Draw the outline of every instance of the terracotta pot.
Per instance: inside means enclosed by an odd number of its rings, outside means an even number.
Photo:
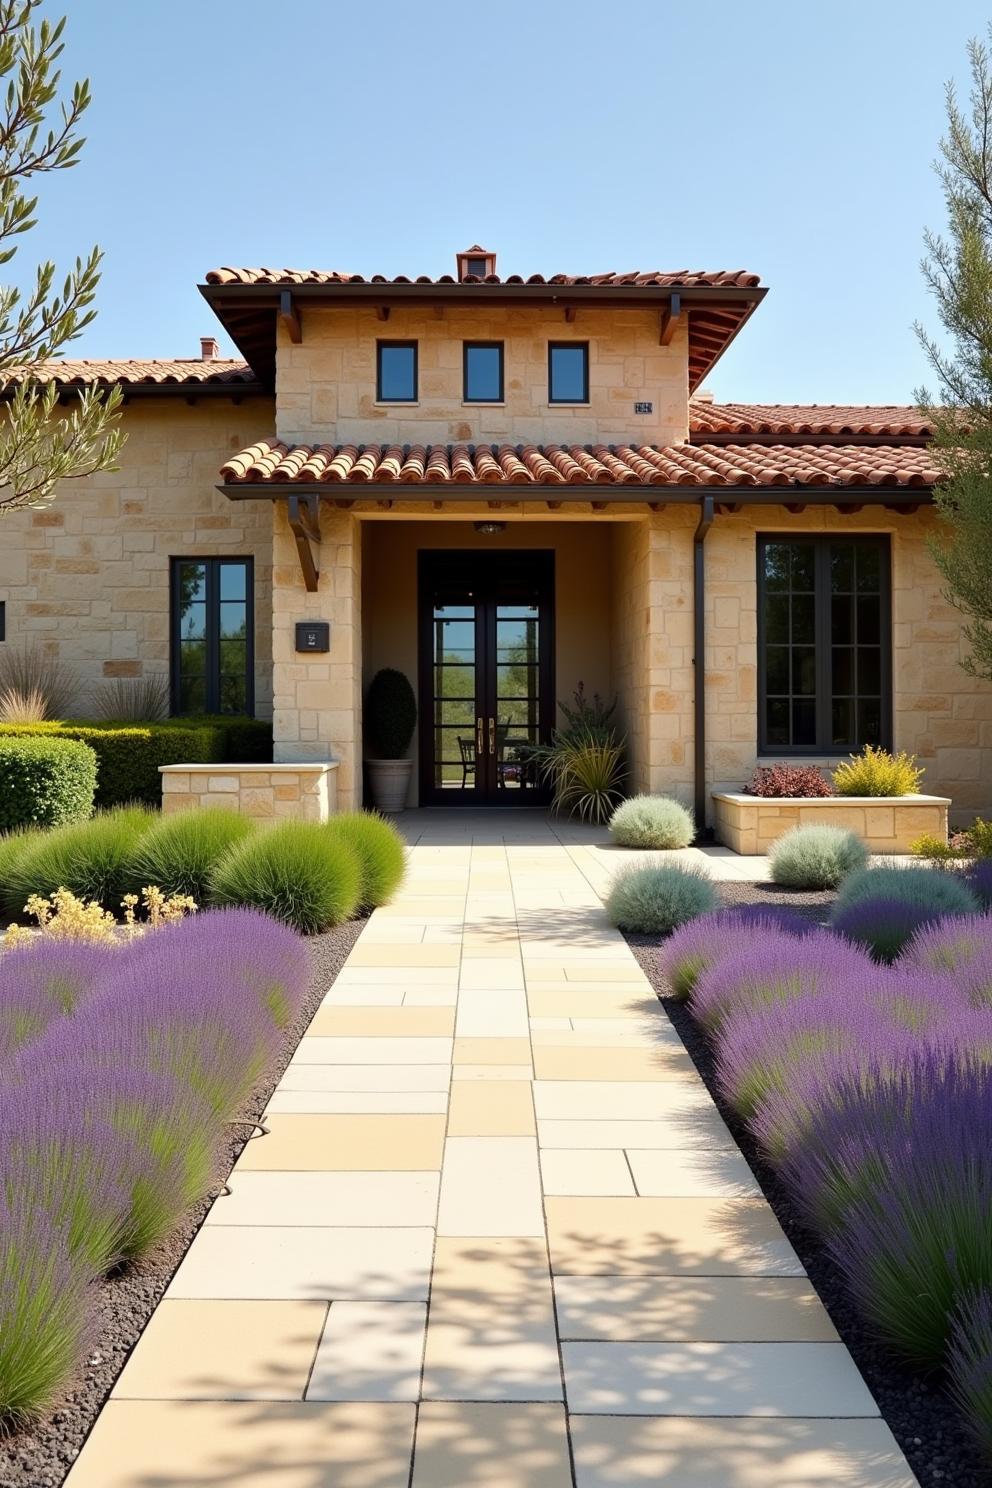
[[[378,810],[386,814],[397,814],[405,810],[412,772],[413,760],[408,758],[395,760],[367,760],[365,766],[373,804]]]

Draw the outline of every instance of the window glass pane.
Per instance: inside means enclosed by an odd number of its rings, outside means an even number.
[[[414,401],[416,397],[416,354],[414,345],[379,345],[379,401]]]
[[[766,655],[766,688],[769,695],[786,694],[789,690],[789,660],[790,654],[788,646],[769,646]]]
[[[850,593],[854,587],[854,548],[850,545],[834,543],[831,548],[831,586],[833,593]]]
[[[834,645],[847,645],[852,643],[854,638],[854,601],[852,596],[834,596],[831,601],[831,639]]]
[[[792,744],[797,747],[813,747],[816,742],[815,700],[794,700],[793,705],[793,733]]]
[[[857,717],[858,725],[857,740],[859,745],[870,744],[877,745],[881,743],[881,704],[880,699],[860,699],[857,706]]]
[[[768,743],[773,746],[783,747],[789,745],[789,703],[787,698],[768,699],[766,711],[766,730]]]
[[[768,543],[764,550],[764,578],[766,588],[770,591],[786,591],[789,587],[790,559],[790,546],[784,543]]]
[[[878,596],[858,596],[857,603],[857,639],[860,644],[879,644],[881,639],[881,602]]]
[[[793,662],[792,669],[792,691],[797,694],[814,696],[816,688],[815,648],[809,647],[795,647],[792,653]]]
[[[876,544],[859,546],[857,553],[857,585],[859,593],[875,593],[880,589],[880,550]]]
[[[206,565],[202,563],[184,562],[179,565],[180,600],[181,607],[194,602],[205,602],[206,594]]]
[[[477,346],[465,347],[465,384],[464,397],[466,401],[500,401],[502,397],[502,346]]]
[[[247,616],[246,605],[242,602],[222,602],[219,606],[219,614],[220,634],[222,638],[245,638],[247,631]]]
[[[219,700],[221,712],[231,714],[244,712],[246,705],[246,679],[244,673],[237,675],[225,675],[221,677]]]
[[[206,671],[206,640],[200,640],[184,641],[180,645],[180,662],[182,673],[186,675],[204,675]]]
[[[243,563],[222,562],[220,566],[220,601],[247,601],[247,565]]]
[[[860,647],[857,654],[858,660],[858,691],[861,695],[876,696],[881,694],[881,682],[880,647]]]
[[[814,595],[793,595],[791,615],[791,639],[794,644],[812,645],[814,641]]]
[[[790,603],[788,594],[775,594],[767,596],[765,611],[765,630],[767,643],[771,645],[787,644],[790,638],[789,628]]]
[[[854,684],[853,649],[849,647],[834,647],[832,651],[832,689],[834,694],[839,695],[851,694],[854,690]]]
[[[832,705],[832,727],[831,742],[836,746],[849,746],[853,740],[854,703],[851,698],[834,698]]]
[[[796,543],[791,546],[791,586],[794,592],[799,591],[811,593],[815,585],[815,569],[814,548],[812,544]]]
[[[550,384],[549,397],[551,401],[584,402],[587,397],[587,349],[584,345],[566,346],[557,345],[550,348]]]

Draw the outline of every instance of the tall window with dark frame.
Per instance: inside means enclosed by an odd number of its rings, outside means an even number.
[[[889,544],[882,536],[761,536],[758,547],[759,751],[767,753],[804,754],[847,752],[868,744],[888,745],[891,732],[891,644]]]
[[[416,341],[381,341],[377,341],[377,365],[376,398],[378,402],[416,402],[418,395],[418,345]]]
[[[251,558],[177,558],[172,560],[172,705],[174,714],[252,714],[254,709],[253,567]]]
[[[549,347],[549,390],[548,395],[550,403],[587,403],[589,399],[589,347],[587,342],[550,342]]]
[[[464,342],[463,347],[463,402],[501,403],[504,399],[504,346],[502,342]]]

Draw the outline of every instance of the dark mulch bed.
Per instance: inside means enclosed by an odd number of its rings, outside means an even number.
[[[0,1441],[0,1485],[4,1488],[56,1488],[62,1484],[96,1417],[132,1349],[200,1227],[211,1203],[207,1200],[190,1213],[175,1234],[141,1262],[100,1283],[94,1344],[83,1375],[54,1411],[43,1420]],[[257,1086],[241,1112],[249,1123],[259,1117],[321,1000],[344,963],[362,929],[363,921],[353,921],[310,940],[314,972],[305,1007],[287,1038],[277,1066]],[[220,1156],[219,1169],[225,1179],[244,1146],[250,1127],[233,1126],[230,1142]]]
[[[716,1087],[714,1063],[710,1047],[683,1003],[669,997],[658,963],[660,937],[628,933],[626,937],[673,1023],[829,1313],[834,1324],[859,1367],[883,1415],[923,1488],[939,1482],[957,1488],[987,1488],[992,1478],[939,1379],[925,1380],[908,1373],[866,1326],[849,1301],[838,1270],[818,1240],[797,1218],[789,1196],[744,1126],[722,1099]],[[833,894],[782,890],[768,884],[719,884],[721,898],[728,904],[763,903],[793,906],[815,922],[825,922]]]

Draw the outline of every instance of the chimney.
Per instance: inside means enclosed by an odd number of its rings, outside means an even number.
[[[713,404],[715,400],[715,396],[712,390],[704,389],[706,390],[698,390],[692,394],[693,400],[698,403],[709,404]]]
[[[220,353],[219,343],[214,336],[205,336],[200,338],[201,354],[201,360],[206,362],[219,359]]]

